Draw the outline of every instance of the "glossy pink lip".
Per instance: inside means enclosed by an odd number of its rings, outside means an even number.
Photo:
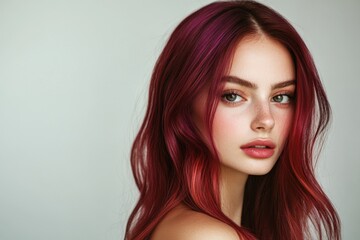
[[[240,148],[250,157],[254,158],[261,159],[269,158],[274,154],[276,145],[270,140],[255,140],[257,141],[253,141],[241,146]]]

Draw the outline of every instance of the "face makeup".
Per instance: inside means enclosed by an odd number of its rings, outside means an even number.
[[[223,168],[248,175],[262,175],[268,173],[276,163],[284,147],[292,121],[294,107],[295,83],[295,71],[291,56],[286,48],[278,42],[266,36],[255,36],[242,39],[235,50],[230,70],[223,79],[224,85],[214,116],[212,128],[213,141]],[[204,122],[207,97],[207,91],[203,90],[195,100],[193,108],[195,122],[200,131],[205,131]]]
[[[258,159],[264,159],[272,157],[275,151],[274,148],[277,146],[270,140],[255,140],[257,141],[253,141],[241,146],[240,148],[244,151],[244,153],[250,157]]]

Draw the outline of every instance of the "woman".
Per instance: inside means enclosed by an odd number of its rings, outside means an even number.
[[[309,51],[295,29],[281,16],[273,10],[259,3],[251,1],[225,1],[209,4],[184,19],[173,32],[157,62],[151,80],[147,112],[132,149],[131,162],[136,183],[140,191],[140,198],[128,221],[126,239],[150,239],[154,240],[169,239],[300,239],[317,238],[340,239],[340,223],[335,210],[314,177],[313,156],[329,121],[330,107]]]

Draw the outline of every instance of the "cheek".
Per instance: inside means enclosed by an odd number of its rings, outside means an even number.
[[[226,132],[226,131],[232,123],[229,118],[225,115],[223,111],[219,110],[217,110],[214,116],[213,125],[213,133],[216,134],[221,134],[222,132]]]
[[[237,111],[232,110],[234,109],[228,108],[218,107],[218,108],[215,114],[212,128],[213,132],[213,138],[215,143],[218,147],[225,145],[234,141],[239,141],[243,132],[245,128],[244,117],[245,119],[244,113]]]
[[[276,121],[278,129],[278,135],[279,139],[283,144],[288,137],[290,129],[292,125],[293,119],[293,110],[289,110],[289,112],[281,114],[278,115]]]
[[[230,116],[226,114],[226,111],[221,111],[223,110],[218,108],[216,112],[215,113],[212,127],[213,141],[219,157],[221,159],[228,155],[226,154],[232,152],[231,150],[231,146],[233,145],[234,140],[234,136],[236,136],[237,135],[234,130],[236,120],[234,122]]]

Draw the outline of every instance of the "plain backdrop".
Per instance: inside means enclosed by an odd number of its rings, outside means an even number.
[[[0,240],[80,239],[95,240],[105,239],[109,240],[122,239],[127,218],[135,203],[138,193],[133,180],[129,162],[129,153],[132,142],[144,114],[149,78],[154,64],[171,31],[188,14],[210,2],[205,0],[160,0],[144,1],[104,0],[0,0]],[[333,121],[323,153],[319,159],[318,168],[319,180],[340,214],[344,239],[356,239],[360,234],[360,186],[360,156],[359,152],[360,140],[359,74],[360,64],[360,1],[352,0],[262,0],[287,18],[299,32],[312,52],[333,109]]]

